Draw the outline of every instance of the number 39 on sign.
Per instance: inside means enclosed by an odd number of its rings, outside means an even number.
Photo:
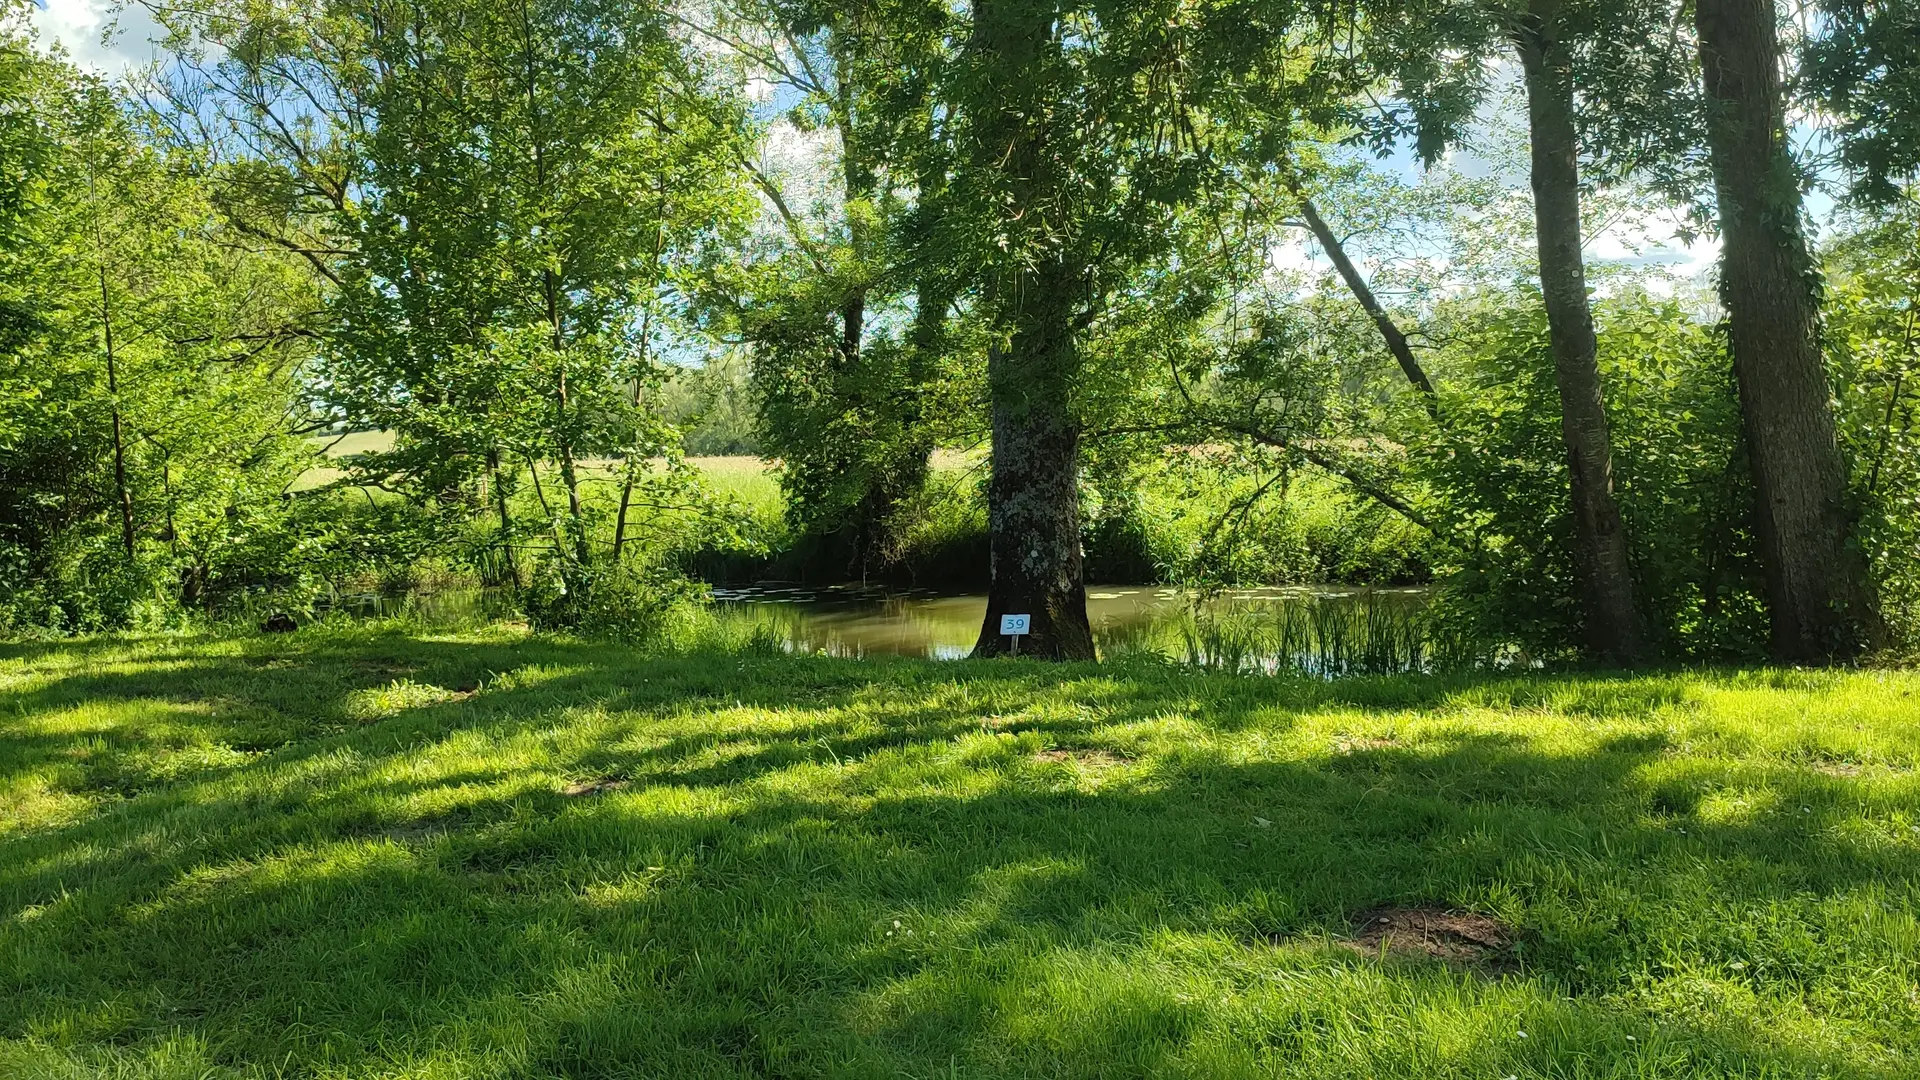
[[[1002,614],[1000,624],[1000,634],[1010,637],[1012,654],[1018,656],[1019,638],[1030,633],[1031,614]]]

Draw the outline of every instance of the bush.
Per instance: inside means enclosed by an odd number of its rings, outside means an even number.
[[[1619,502],[1625,522],[1640,601],[1657,644],[1671,656],[1717,659],[1755,655],[1765,637],[1757,563],[1749,528],[1751,495],[1727,357],[1720,335],[1673,300],[1631,293],[1602,302],[1596,310]],[[1444,432],[1415,456],[1439,512],[1470,544],[1447,565],[1442,610],[1460,631],[1483,640],[1514,643],[1536,660],[1568,659],[1579,653],[1582,631],[1560,410],[1543,309],[1531,292],[1477,297],[1454,311],[1445,361],[1455,370],[1443,408]]]
[[[691,631],[708,597],[706,587],[664,567],[637,568],[631,564],[596,563],[584,567],[547,559],[535,568],[529,585],[522,593],[522,603],[530,625],[539,630],[568,632],[582,636],[651,644],[674,641]]]
[[[1861,516],[1860,540],[1872,564],[1883,610],[1897,648],[1908,653],[1920,646],[1920,433],[1914,426],[1920,407],[1920,351],[1915,350],[1915,312],[1920,309],[1920,250],[1913,239],[1920,228],[1920,200],[1907,200],[1890,221],[1863,223],[1836,238],[1829,252],[1825,339],[1836,392],[1839,435],[1853,462],[1853,485]]]

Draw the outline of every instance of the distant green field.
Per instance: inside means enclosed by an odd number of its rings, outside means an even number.
[[[774,473],[774,466],[763,459],[749,456],[713,456],[688,458],[689,462],[699,470],[704,480],[716,493],[735,497],[759,514],[777,517],[785,503]]]
[[[395,443],[393,433],[384,431],[351,432],[342,435],[316,437],[313,441],[324,447],[324,452],[330,457],[345,457],[358,454],[390,451]]]
[[[736,455],[692,457],[687,459],[719,493],[733,495],[757,512],[777,514],[784,503],[774,475],[775,465],[759,457]],[[394,446],[391,432],[370,431],[318,437],[312,441],[330,458],[343,458],[358,454],[388,451]],[[979,453],[940,449],[933,455],[933,467],[939,471],[956,470],[977,466],[982,459]],[[345,474],[341,469],[324,466],[308,471],[295,486],[296,491],[310,489],[338,479]],[[582,463],[586,469],[603,471],[617,467],[617,462],[598,459],[588,459]]]
[[[748,456],[713,456],[688,459],[712,484],[717,492],[734,495],[758,511],[778,513],[781,502],[778,486],[771,473],[772,466],[762,459]],[[318,437],[312,441],[330,458],[344,458],[358,454],[383,452],[393,448],[394,438],[391,432],[370,431]],[[340,479],[346,472],[338,468],[322,466],[307,471],[294,486],[294,490],[309,490]],[[588,472],[603,472],[617,467],[617,462],[589,458],[581,464]]]
[[[1163,668],[835,660],[720,649],[656,654],[493,631],[423,636],[368,626],[262,637],[105,640],[0,646],[0,1077],[153,1080],[479,1080],[644,1077],[1292,1078],[1296,1080],[1893,1080],[1920,1075],[1920,681],[1911,673],[1724,672],[1327,681],[1210,676]]]

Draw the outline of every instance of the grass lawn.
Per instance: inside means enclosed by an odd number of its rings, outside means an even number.
[[[758,515],[770,521],[777,521],[784,507],[784,500],[772,467],[764,459],[748,456],[688,457],[688,462],[698,469],[705,481],[716,494],[735,498]]]
[[[698,654],[656,656],[495,632],[430,638],[369,628],[252,639],[170,638],[0,646],[0,1077],[1367,1077],[1908,1077],[1920,1075],[1920,716],[1916,675],[1767,672],[1310,683],[1209,676],[1164,670]],[[1388,906],[1475,914],[1481,939],[1430,933],[1447,958],[1353,927],[1353,914]]]

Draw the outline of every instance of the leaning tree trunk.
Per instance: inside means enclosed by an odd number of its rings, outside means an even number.
[[[998,656],[1014,646],[999,630],[1003,614],[1030,614],[1030,634],[1018,643],[1019,654],[1058,660],[1090,660],[1096,658],[1085,602],[1078,499],[1079,428],[1068,403],[1077,356],[1072,319],[1070,277],[1055,265],[1024,279],[1011,342],[989,353],[992,442],[992,473],[988,493],[992,576],[986,613],[973,656]]]
[[[1558,38],[1557,5],[1551,0],[1536,0],[1516,43],[1526,78],[1539,267],[1562,415],[1562,430],[1570,473],[1575,557],[1585,595],[1584,630],[1592,653],[1613,663],[1633,664],[1647,658],[1646,634],[1638,611],[1624,527],[1614,493],[1610,437],[1597,358],[1597,344],[1584,274],[1570,48]]]
[[[1854,520],[1823,367],[1817,321],[1818,285],[1801,221],[1800,188],[1786,140],[1773,0],[1696,0],[1696,19],[1723,246],[1721,287],[1755,487],[1757,526],[1769,602],[1772,655],[1781,662],[1814,663],[1846,659],[1879,642],[1884,635],[1863,554],[1852,540]]]
[[[1380,303],[1364,277],[1350,259],[1344,245],[1320,215],[1315,205],[1296,184],[1292,189],[1298,200],[1301,213],[1310,230],[1356,300],[1371,318],[1390,353],[1395,358],[1408,382],[1420,395],[1423,406],[1436,423],[1440,421],[1437,391],[1413,352],[1411,344],[1391,316]]]

